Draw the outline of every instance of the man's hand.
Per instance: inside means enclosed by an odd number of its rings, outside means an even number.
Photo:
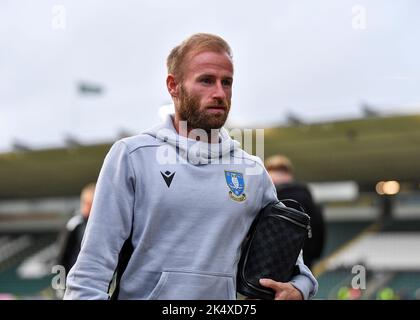
[[[265,287],[272,288],[275,292],[275,300],[303,300],[303,297],[301,292],[297,289],[290,283],[277,282],[273,280],[269,279],[260,279],[260,284]]]

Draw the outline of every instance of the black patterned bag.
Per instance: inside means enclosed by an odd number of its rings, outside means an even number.
[[[274,291],[259,284],[259,279],[263,278],[267,278],[282,282],[288,282],[297,271],[296,262],[305,240],[307,237],[311,237],[310,218],[299,205],[295,200],[281,200],[281,202],[270,204],[260,211],[255,220],[251,226],[242,248],[241,257],[238,265],[237,280],[237,292],[238,292],[250,298],[265,299],[274,299]],[[287,204],[291,203],[298,206],[297,208],[285,207],[283,203]]]

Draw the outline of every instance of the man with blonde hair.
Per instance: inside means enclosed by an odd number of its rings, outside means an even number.
[[[293,181],[293,167],[290,159],[282,155],[275,155],[268,158],[265,162],[265,166],[267,170],[275,185],[282,183],[289,183]]]
[[[236,273],[242,243],[253,220],[262,208],[277,200],[274,187],[260,159],[245,153],[223,127],[230,110],[234,70],[230,46],[219,36],[200,33],[191,36],[173,49],[167,59],[168,74],[166,80],[167,89],[175,105],[175,113],[168,116],[163,123],[136,136],[123,139],[115,143],[105,159],[98,181],[92,213],[80,255],[67,280],[66,299],[108,299],[111,279],[117,273],[116,291],[119,299],[236,299]],[[317,292],[317,282],[300,257],[297,262],[300,272],[289,282],[283,283],[261,278],[261,284],[274,290],[277,299],[309,299]]]

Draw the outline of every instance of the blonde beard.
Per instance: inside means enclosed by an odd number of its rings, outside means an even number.
[[[177,109],[181,120],[186,121],[189,129],[194,129],[199,128],[204,130],[208,132],[212,129],[220,129],[225,123],[229,113],[230,109],[230,101],[225,100],[220,103],[226,107],[226,112],[222,114],[209,114],[205,112],[200,111],[200,99],[196,96],[189,94],[181,84],[180,90],[179,103]]]

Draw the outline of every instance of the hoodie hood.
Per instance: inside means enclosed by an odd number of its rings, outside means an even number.
[[[190,163],[196,165],[200,165],[212,163],[220,163],[220,160],[226,157],[230,159],[231,154],[238,150],[240,146],[239,142],[231,138],[225,128],[220,128],[218,133],[219,141],[218,143],[210,143],[193,139],[179,135],[173,124],[174,114],[169,114],[163,123],[150,129],[145,131],[144,133],[174,147],[178,158],[180,157]]]

